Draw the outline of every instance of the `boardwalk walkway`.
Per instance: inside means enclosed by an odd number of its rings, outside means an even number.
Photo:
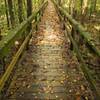
[[[16,67],[17,67],[16,71],[12,80],[12,82],[5,96],[5,100],[93,100],[92,94],[91,90],[90,90],[87,82],[85,79],[78,62],[75,56],[71,52],[69,48],[69,43],[68,39],[65,38],[63,29],[61,27],[59,19],[53,4],[49,1],[48,7],[46,9],[44,13],[41,21],[39,25],[39,29],[37,33],[33,34],[33,36],[30,42],[29,49],[29,50],[24,53],[19,63]]]

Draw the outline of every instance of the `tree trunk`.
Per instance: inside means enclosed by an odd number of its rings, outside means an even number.
[[[69,13],[73,16],[74,11],[75,9],[75,5],[76,1],[75,0],[71,0],[69,4]]]
[[[84,22],[87,14],[88,6],[88,0],[81,0],[81,16],[80,21],[83,26],[84,24]]]
[[[88,5],[88,0],[83,0],[82,5],[82,15],[85,15]]]
[[[90,17],[91,19],[91,15],[95,12],[96,8],[96,4],[97,0],[92,0],[91,2],[90,13]]]
[[[92,4],[92,12],[94,13],[96,9],[96,6],[97,0],[93,0],[91,6]]]
[[[32,0],[27,0],[27,17],[29,17],[32,13]]]
[[[30,15],[31,17],[32,11],[32,0],[27,0],[27,19]],[[32,24],[30,24],[28,28],[28,31],[30,31],[32,27]]]
[[[22,0],[18,0],[18,12],[19,22],[20,24],[23,20],[23,7]]]
[[[96,11],[96,6],[97,0],[94,0],[94,4],[93,11]]]
[[[9,10],[10,20],[12,27],[13,29],[15,25],[15,18],[13,10],[13,4],[12,0],[8,0],[8,6]]]
[[[5,2],[6,14],[7,24],[8,28],[10,25],[8,12],[7,6],[8,8],[7,3],[7,1],[5,0]]]
[[[58,0],[58,4],[60,5],[61,4],[61,0]]]
[[[0,27],[0,40],[2,40],[1,29]]]

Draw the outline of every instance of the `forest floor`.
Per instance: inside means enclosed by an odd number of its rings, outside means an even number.
[[[65,38],[63,29],[62,28],[60,24],[59,18],[53,5],[50,1],[49,4],[44,13],[40,23],[39,26],[38,32],[34,34],[34,33],[29,45],[29,50],[26,51],[23,55],[19,63],[16,67],[17,68],[12,80],[12,82],[5,96],[5,100],[49,100],[94,100],[93,95],[89,87],[89,85],[84,76],[80,68],[80,66],[76,58],[70,50],[70,45],[68,39]]]
[[[89,50],[85,44],[85,41],[84,44],[80,46],[80,50],[85,62],[86,63],[88,67],[92,77],[96,83],[96,86],[100,92],[100,57],[98,57],[91,51],[93,50]],[[91,16],[90,20],[88,16],[85,16],[84,20],[85,19],[84,21],[83,19],[84,23],[83,21],[84,26],[88,32],[91,37],[91,40],[94,44],[97,50],[100,51],[100,13],[96,12]],[[81,19],[81,16],[80,17]]]

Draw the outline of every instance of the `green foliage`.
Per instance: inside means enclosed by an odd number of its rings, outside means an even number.
[[[7,22],[6,14],[6,10],[7,8],[7,12],[9,8],[5,6],[5,0],[0,0],[0,30],[2,35],[8,35],[6,34],[10,32],[7,32],[13,29],[10,27],[8,27]],[[19,24],[18,13],[18,0],[12,0],[13,2],[13,9],[15,20],[15,27],[17,27],[20,23]],[[27,18],[27,1],[26,0],[22,0],[22,5],[23,3],[22,8],[23,9],[22,14],[23,20],[26,20]],[[37,9],[38,9],[39,6],[42,0],[32,0],[33,6],[33,11]],[[9,11],[8,13],[8,18],[9,16]],[[11,27],[11,24],[10,25]]]

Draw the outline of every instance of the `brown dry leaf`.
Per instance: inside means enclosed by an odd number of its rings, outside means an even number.
[[[85,88],[82,84],[81,86],[81,90],[84,91],[85,89]]]
[[[80,92],[76,92],[76,100],[81,100]]]
[[[78,96],[77,95],[76,100],[81,100],[81,98],[82,97]]]

